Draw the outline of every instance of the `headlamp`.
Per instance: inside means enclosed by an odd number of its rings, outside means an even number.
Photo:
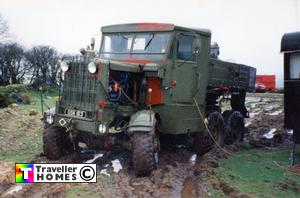
[[[97,68],[96,64],[94,62],[90,62],[88,65],[88,69],[90,73],[94,74],[96,72]]]
[[[104,134],[105,133],[107,128],[106,128],[105,124],[100,124],[98,128],[99,132],[99,133]]]
[[[52,115],[47,115],[46,120],[47,123],[49,124],[53,124],[54,120]]]
[[[69,70],[69,65],[66,63],[68,62],[62,61],[61,60],[60,67],[63,72],[65,72]]]

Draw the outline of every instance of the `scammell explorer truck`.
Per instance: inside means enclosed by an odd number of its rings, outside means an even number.
[[[80,151],[79,143],[85,143],[88,148],[107,150],[116,147],[127,149],[131,151],[134,170],[136,174],[141,176],[149,173],[158,165],[160,146],[160,134],[181,135],[186,135],[193,138],[193,147],[198,154],[206,152],[207,148],[229,144],[243,140],[244,132],[244,118],[248,116],[248,112],[245,106],[246,91],[254,91],[255,83],[256,69],[245,65],[225,62],[218,59],[218,45],[211,45],[211,31],[204,29],[191,29],[170,24],[154,23],[137,23],[106,26],[102,28],[102,39],[99,53],[94,50],[94,41],[88,49],[81,50],[82,56],[70,59],[62,60],[60,66],[61,72],[60,95],[54,112],[49,112],[44,114],[45,127],[43,137],[43,150],[48,159],[57,159],[71,152]],[[223,100],[229,100],[231,109],[226,111],[221,110]]]

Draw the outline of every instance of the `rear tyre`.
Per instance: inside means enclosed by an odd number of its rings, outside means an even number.
[[[48,159],[52,160],[56,160],[63,156],[68,152],[72,151],[73,150],[71,141],[69,139],[67,133],[66,133],[64,128],[53,126],[49,126],[49,127],[44,129],[43,138],[43,150],[44,154]]]
[[[228,120],[233,111],[231,110],[227,110],[223,112],[222,115],[225,123],[228,123]]]
[[[159,141],[155,134],[151,132],[134,132],[133,137],[132,147],[133,165],[135,173],[138,176],[145,176],[151,173],[151,171],[155,169],[157,167],[158,163],[158,151],[159,149],[155,147],[159,147]]]
[[[232,144],[238,142],[242,142],[244,138],[245,127],[244,124],[244,118],[240,112],[238,111],[233,111],[229,117],[227,123],[227,133],[226,144]]]
[[[208,117],[208,124],[209,134],[212,145],[222,147],[224,146],[225,134],[225,125],[224,120],[221,114],[220,113],[215,111],[215,112],[210,113]],[[216,145],[217,144],[219,145]]]

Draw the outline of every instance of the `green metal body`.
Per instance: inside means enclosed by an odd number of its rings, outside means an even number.
[[[62,126],[61,118],[69,122],[72,118],[72,122],[77,130],[90,132],[98,134],[98,128],[99,124],[109,125],[117,114],[121,114],[125,117],[130,117],[130,123],[125,130],[134,131],[134,128],[147,131],[149,126],[154,125],[150,118],[147,124],[147,113],[153,112],[153,119],[158,120],[160,132],[171,134],[183,134],[204,131],[205,127],[194,102],[195,98],[203,115],[216,107],[212,102],[212,108],[208,107],[210,93],[213,100],[224,93],[221,88],[226,87],[228,92],[244,93],[247,91],[254,89],[256,69],[248,66],[221,61],[210,57],[211,32],[207,30],[185,28],[168,24],[130,24],[107,26],[102,28],[102,32],[103,36],[117,33],[137,33],[166,32],[171,35],[163,56],[160,60],[134,60],[129,53],[128,58],[118,59],[103,58],[103,51],[102,47],[99,54],[96,56],[89,52],[85,53],[81,60],[73,60],[69,62],[70,67],[70,71],[66,72],[61,95],[61,100],[57,103],[56,112],[54,116],[54,125]],[[110,102],[107,95],[109,91],[109,78],[111,71],[116,71],[133,73],[137,76],[142,76],[146,79],[152,77],[159,80],[159,87],[162,95],[160,104],[146,105],[121,105]],[[187,35],[193,37],[193,58],[183,60],[178,58],[179,40],[180,35]],[[66,115],[66,109],[71,109],[86,111],[85,119],[74,116]],[[96,74],[89,74],[87,66],[90,62],[94,62],[98,68]],[[108,127],[107,133],[113,132]],[[99,102],[103,102],[103,106],[99,106]]]

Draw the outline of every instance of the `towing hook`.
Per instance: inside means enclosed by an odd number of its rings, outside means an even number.
[[[74,151],[75,151],[77,147],[76,145],[77,141],[76,143],[76,138],[78,134],[78,131],[74,128],[74,124],[75,124],[73,121],[73,119],[70,119],[67,123],[65,127],[66,129],[66,131],[69,135],[70,140],[73,146]]]
[[[65,127],[66,129],[66,133],[67,132],[73,131],[74,127],[72,126],[74,125],[73,118],[72,118],[66,123]]]

